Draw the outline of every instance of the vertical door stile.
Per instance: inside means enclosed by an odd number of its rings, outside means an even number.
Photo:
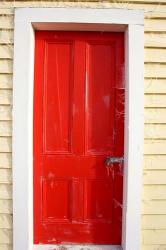
[[[80,39],[76,39],[74,43],[74,90],[73,111],[73,153],[77,155],[84,155],[84,115],[85,117],[84,110],[84,106],[85,78],[85,42]]]
[[[78,160],[77,159],[78,164],[77,168],[78,174],[77,172],[78,177],[81,173],[80,167],[82,166],[81,161],[84,154],[84,128],[85,124],[84,120],[85,114],[84,115],[85,103],[84,105],[85,99],[85,94],[84,96],[85,90],[85,42],[81,39],[79,39],[79,37],[74,41],[74,52],[73,56],[74,68],[73,66],[74,72],[74,83],[73,106],[73,129],[72,134],[73,142],[73,152],[75,156]],[[73,204],[73,221],[77,220],[81,223],[83,222],[84,216],[84,207],[82,206],[84,198],[84,179],[80,177],[79,179],[77,178],[72,178],[73,180],[73,187],[75,186],[75,188],[73,188],[73,200],[77,200],[77,205]]]
[[[35,80],[34,89],[34,97],[38,95],[38,98],[34,98],[34,112],[33,110],[34,115],[33,122],[34,122],[33,127],[34,128],[33,135],[34,138],[33,143],[33,149],[35,153],[34,156],[33,160],[34,168],[33,176],[34,176],[33,180],[34,194],[33,198],[34,208],[34,231],[38,231],[39,230],[38,225],[40,224],[41,218],[42,220],[41,215],[38,210],[38,204],[41,204],[42,204],[42,195],[43,191],[42,186],[42,182],[44,182],[43,173],[43,166],[42,168],[43,160],[43,144],[42,140],[44,135],[40,133],[43,131],[43,124],[42,120],[43,114],[43,107],[42,109],[43,103],[43,95],[44,89],[43,78],[43,74],[39,74],[39,72],[44,72],[45,56],[45,42],[40,36],[36,36],[36,45],[37,45],[35,49],[35,63],[34,82]],[[41,214],[43,209],[41,205],[40,206],[41,212]],[[38,60],[39,57],[41,57],[41,60]],[[42,83],[41,85],[40,87],[40,83]]]

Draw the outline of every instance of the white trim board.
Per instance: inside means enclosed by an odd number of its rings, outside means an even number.
[[[125,133],[125,152],[123,210],[122,235],[122,246],[110,246],[109,250],[114,250],[118,247],[124,250],[140,250],[140,237],[141,229],[140,225],[141,205],[141,191],[143,144],[143,95],[144,91],[143,84],[143,65],[144,59],[143,54],[143,21],[144,17],[142,11],[122,9],[60,8],[17,8],[15,12],[14,49],[14,61],[13,98],[13,217],[13,244],[14,250],[36,250],[43,249],[42,245],[38,246],[33,244],[33,80],[34,58],[34,29],[45,30],[74,30],[107,31],[125,31]],[[56,246],[45,245],[44,249],[57,249]]]

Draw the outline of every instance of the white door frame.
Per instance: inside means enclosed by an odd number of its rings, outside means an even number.
[[[17,8],[15,12],[14,43],[14,61],[13,98],[13,214],[14,250],[53,249],[52,246],[33,245],[33,91],[34,51],[34,30],[53,30],[106,31],[125,31],[125,126],[125,162],[124,171],[123,204],[122,241],[122,246],[113,246],[108,249],[140,250],[140,239],[141,229],[140,225],[141,205],[142,166],[143,146],[143,96],[144,92],[143,83],[143,66],[144,62],[143,43],[143,34],[144,30],[143,23],[144,18],[143,11],[120,9],[65,8]],[[91,245],[91,249],[101,249]],[[74,249],[72,245],[69,249]]]

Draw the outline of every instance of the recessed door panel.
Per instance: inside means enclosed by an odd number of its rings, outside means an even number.
[[[115,73],[115,52],[114,44],[109,42],[99,42],[87,44],[86,53],[86,58],[87,62],[86,69],[86,141],[87,153],[94,154],[99,154],[108,153],[112,150],[113,138],[113,130],[114,122],[113,124],[114,116],[114,95]]]
[[[70,208],[71,202],[70,204],[71,189],[69,180],[61,179],[50,178],[48,179],[43,179],[43,201],[42,205],[43,215],[43,221],[48,222],[56,221],[57,222],[64,222],[70,219]]]
[[[110,179],[95,179],[90,180],[85,180],[84,192],[85,208],[84,206],[85,216],[85,221],[90,221],[98,223],[108,223],[112,222],[113,217],[112,219],[113,213],[112,215],[113,209],[113,203],[112,205],[113,199],[113,181]],[[108,197],[108,199],[105,198]]]
[[[73,45],[69,42],[50,42],[45,41],[44,72],[44,89],[43,98],[44,96],[43,105],[44,112],[43,116],[44,122],[43,120],[44,129],[43,133],[44,139],[43,141],[44,145],[44,152],[58,153],[71,152],[71,137],[72,115],[72,103],[71,101],[73,88],[73,72],[72,68],[73,62],[72,63],[73,57],[72,58],[73,49]]]
[[[41,244],[87,244],[121,244],[122,210],[123,162],[107,165],[108,157],[123,157],[124,139],[124,86],[123,78],[124,50],[124,33],[81,32],[45,31],[37,31],[35,35],[35,66],[34,89],[34,183],[34,244]]]

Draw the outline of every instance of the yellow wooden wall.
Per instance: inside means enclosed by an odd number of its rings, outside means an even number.
[[[75,3],[70,1],[62,2],[41,0],[35,1],[27,0],[23,1],[19,0],[1,0],[0,3],[0,250],[12,250],[12,163],[11,159],[12,147],[12,74],[13,52],[13,27],[14,7],[46,7],[65,6],[108,7],[134,9],[143,9],[145,13],[145,74],[144,72],[145,80],[144,84],[145,90],[145,125],[144,160],[143,183],[142,206],[142,245],[141,250],[166,250],[166,0],[126,0],[102,1],[90,2],[86,1],[82,2],[78,0]]]

